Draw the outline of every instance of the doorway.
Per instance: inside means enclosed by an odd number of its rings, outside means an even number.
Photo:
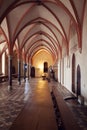
[[[47,73],[48,71],[48,62],[44,62],[44,73]]]
[[[75,93],[75,54],[73,54],[72,59],[72,92]]]
[[[35,67],[31,67],[31,77],[35,77]]]
[[[79,64],[77,67],[77,98],[80,94],[81,96],[81,72]]]

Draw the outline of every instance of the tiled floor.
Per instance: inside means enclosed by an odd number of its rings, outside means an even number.
[[[71,104],[70,108],[73,113],[73,114],[75,117],[77,121],[77,122],[82,129],[83,130],[87,130],[87,107],[83,107],[79,105],[78,106],[72,105]]]
[[[17,81],[13,81],[13,89],[12,91],[8,91],[7,83],[4,83],[0,84],[0,130],[8,130],[9,128],[12,124],[12,123],[18,115],[24,106],[25,102],[26,102],[25,98],[27,97],[27,93],[26,96],[24,92],[25,92],[24,87],[24,83],[20,86],[18,86]]]
[[[13,90],[10,92],[7,87],[7,83],[3,83],[1,84],[0,82],[0,130],[9,130],[10,127],[15,119],[19,114],[23,108],[28,98],[31,94],[31,90],[28,88],[27,87],[24,83],[23,81],[21,86],[18,85],[16,80],[14,80],[13,83]],[[82,129],[83,130],[87,130],[87,108],[86,106],[82,106],[79,104],[78,104],[76,100],[66,100],[66,102],[74,116],[77,122]],[[52,81],[48,83],[50,90],[50,92],[52,88],[50,87],[54,86],[58,86],[57,87],[61,93],[63,97],[64,98],[68,96],[72,96],[72,94],[63,87],[62,87],[56,82],[54,82]],[[37,81],[37,79],[33,79],[29,81],[30,85],[35,85]]]

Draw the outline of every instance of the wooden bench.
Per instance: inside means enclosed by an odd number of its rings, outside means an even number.
[[[58,90],[57,87],[53,87],[52,90],[53,88],[53,93],[56,99],[57,104],[60,112],[61,117],[65,130],[81,130],[81,129],[76,122],[76,121],[72,113],[67,105],[64,100],[61,94]]]
[[[8,80],[8,75],[0,74],[0,83],[4,82]],[[12,74],[12,78],[17,78],[18,76],[18,74]]]
[[[4,74],[0,75],[0,83],[8,80],[8,75],[2,75]]]

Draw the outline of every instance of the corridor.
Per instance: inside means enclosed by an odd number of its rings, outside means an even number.
[[[17,85],[17,80],[13,80],[13,89],[12,91],[8,91],[6,82],[2,83],[0,87],[0,130],[29,130],[27,129],[34,130],[55,130],[59,129],[57,127],[56,118],[54,110],[50,92],[52,91],[52,87],[54,86],[57,87],[58,91],[60,91],[61,94],[63,98],[67,97],[72,96],[70,92],[65,88],[64,87],[59,85],[58,82],[50,81],[52,82],[47,82],[47,80],[42,80],[42,78],[33,78],[28,81],[27,79],[25,84],[23,80],[21,86]],[[84,106],[80,106],[82,105],[78,104],[76,99],[69,100],[65,101],[73,115],[75,119],[77,125],[79,125],[82,130],[87,130],[87,108]]]
[[[36,78],[29,81],[29,83],[26,79],[26,83],[22,82],[22,85],[20,86],[17,85],[17,81],[15,79],[13,82],[13,89],[12,91],[8,91],[6,86],[6,82],[5,84],[4,82],[0,88],[1,89],[0,100],[1,104],[0,108],[0,130],[8,130],[10,127],[10,130],[29,130],[27,129],[34,130],[57,130],[57,128],[55,116],[53,108],[53,106],[52,102],[48,85],[47,81],[43,81],[41,78],[39,79]],[[4,104],[3,105],[3,100],[4,100]],[[4,108],[4,113],[3,111]],[[4,99],[3,98],[4,95]]]
[[[8,0],[0,0],[0,130],[64,130],[87,130],[87,0]]]

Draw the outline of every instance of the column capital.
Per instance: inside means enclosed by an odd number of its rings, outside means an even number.
[[[18,59],[21,59],[22,54],[20,49],[20,53],[19,51],[17,57],[18,55]]]
[[[18,58],[18,62],[21,62],[21,60],[22,59]]]
[[[7,57],[11,60],[13,57],[14,56],[10,55]]]

